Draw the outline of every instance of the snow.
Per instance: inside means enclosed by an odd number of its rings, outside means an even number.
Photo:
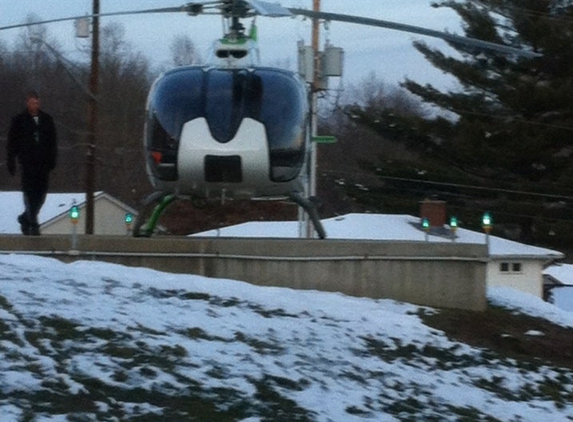
[[[561,306],[557,306],[541,300],[533,299],[533,296],[507,287],[497,287],[488,289],[489,298],[491,303],[499,306],[508,307],[533,316],[545,318],[550,321],[563,326],[573,328],[573,313],[565,311]]]
[[[569,312],[573,312],[573,286],[567,286],[560,288],[556,288],[552,290],[553,299],[553,303],[558,307]]]
[[[2,215],[2,219],[0,219],[0,234],[20,234],[20,227],[17,221],[17,217],[24,211],[23,197],[21,192],[12,191],[8,192],[0,192],[0,215]],[[38,217],[40,224],[52,219],[63,213],[66,213],[74,203],[81,204],[85,201],[85,193],[49,193]]]
[[[152,270],[88,261],[66,264],[50,258],[0,254],[0,412],[6,422],[18,421],[25,417],[40,421],[81,420],[127,420],[141,416],[158,420],[192,420],[181,415],[175,417],[161,398],[195,400],[209,398],[221,413],[234,405],[247,409],[240,419],[220,419],[253,422],[272,420],[273,398],[280,397],[285,407],[280,412],[300,412],[307,417],[289,420],[335,421],[468,420],[459,415],[475,415],[474,420],[490,420],[543,422],[573,420],[573,371],[544,365],[523,364],[449,339],[443,332],[424,325],[419,314],[440,311],[394,301],[349,297],[341,294],[256,286],[238,281],[163,273]],[[509,289],[490,289],[489,301],[512,311],[538,316],[566,327],[573,327],[573,315],[537,298]],[[68,403],[92,403],[84,410],[50,409],[49,402],[61,399]],[[559,390],[544,394],[544,386],[558,384]],[[261,385],[273,392],[264,395]]]
[[[322,220],[328,239],[352,239],[375,240],[408,241],[424,241],[426,234],[419,227],[420,221],[418,217],[407,215],[375,214],[359,214],[354,213]],[[218,237],[266,237],[289,238],[299,237],[299,223],[295,221],[264,221],[262,222],[250,222],[194,234],[199,237],[209,236]],[[490,257],[512,257],[558,259],[563,257],[563,253],[549,249],[532,246],[490,235]],[[457,229],[455,241],[459,243],[474,244],[486,244],[485,234],[461,228]],[[452,238],[439,232],[430,232],[429,242],[452,242]]]

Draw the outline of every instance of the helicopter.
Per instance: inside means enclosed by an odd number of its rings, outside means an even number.
[[[218,10],[226,21],[226,34],[214,42],[208,64],[175,68],[162,74],[153,84],[148,97],[144,135],[147,171],[156,192],[146,200],[146,205],[158,203],[149,221],[142,223],[147,213],[135,224],[134,233],[146,236],[151,235],[159,215],[166,206],[178,197],[190,197],[197,207],[209,200],[221,201],[248,199],[290,199],[302,207],[310,216],[320,238],[325,237],[314,203],[303,197],[304,186],[303,179],[306,171],[309,142],[308,90],[305,83],[297,73],[276,68],[261,66],[255,25],[247,32],[240,19],[258,15],[278,17],[291,15],[290,11],[274,4],[252,1],[225,1],[208,4]],[[193,13],[202,13],[204,8],[194,3]]]
[[[256,26],[247,31],[242,21],[260,16],[275,18],[298,16],[315,20],[343,22],[391,29],[433,37],[477,48],[494,50],[506,54],[533,57],[536,53],[481,40],[404,24],[363,17],[285,7],[278,4],[257,0],[214,0],[189,3],[176,7],[98,14],[104,16],[152,13],[186,13],[190,16],[209,14],[221,15],[224,23],[224,36],[214,42],[208,64],[199,66],[183,66],[166,71],[155,80],[148,95],[144,128],[145,166],[154,191],[146,200],[132,231],[135,236],[151,236],[164,209],[179,198],[189,198],[197,208],[209,201],[254,200],[292,200],[307,213],[319,238],[326,238],[314,200],[305,193],[305,180],[308,176],[311,140],[309,100],[312,90],[297,72],[260,65]],[[83,16],[58,19],[41,23],[77,19]],[[6,29],[30,25],[24,24],[0,28]]]

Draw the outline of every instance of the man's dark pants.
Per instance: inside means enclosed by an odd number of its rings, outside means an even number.
[[[23,234],[30,235],[40,235],[39,228],[38,215],[47,195],[49,180],[49,173],[27,172],[23,172],[22,177],[22,190],[24,198],[25,210],[18,218]]]

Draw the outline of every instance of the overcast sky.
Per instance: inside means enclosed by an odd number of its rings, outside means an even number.
[[[448,78],[435,69],[411,46],[413,41],[424,37],[395,31],[334,22],[330,26],[330,30],[321,32],[321,45],[328,38],[333,45],[341,47],[345,50],[345,85],[357,83],[374,71],[379,78],[390,84],[399,83],[406,76],[423,83],[429,82],[444,85],[448,84]],[[192,17],[182,13],[125,16],[104,18],[102,23],[120,22],[125,26],[127,40],[156,64],[170,65],[171,60],[169,46],[174,36],[188,33],[205,59],[212,40],[222,35],[221,18],[212,16]],[[431,0],[322,0],[322,11],[359,15],[452,32],[461,33],[456,15],[450,9],[435,9],[430,6]],[[257,22],[263,64],[287,66],[294,70],[296,66],[297,40],[310,44],[311,22],[300,18],[259,18]],[[0,27],[24,22],[28,14],[33,13],[43,20],[86,14],[92,10],[92,0],[21,0],[15,1],[1,0]],[[185,0],[100,0],[102,13],[129,10],[145,9],[185,4]],[[73,59],[78,53],[78,46],[87,45],[88,41],[75,39],[73,21],[49,25],[49,32],[61,42],[68,57]],[[288,7],[312,8],[312,0],[282,0],[281,5]],[[20,30],[0,31],[0,39],[10,43]],[[432,45],[445,46],[443,42],[426,38]]]

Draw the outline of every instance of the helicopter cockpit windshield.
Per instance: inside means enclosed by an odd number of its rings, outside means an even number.
[[[304,162],[305,148],[306,95],[304,85],[293,73],[273,68],[232,69],[208,68],[195,66],[175,69],[168,72],[156,82],[149,96],[145,137],[148,156],[148,163],[155,178],[167,181],[178,181],[177,157],[182,128],[186,123],[199,118],[206,119],[212,137],[220,144],[232,142],[243,120],[249,118],[262,123],[266,133],[271,173],[269,177],[274,182],[285,182],[293,179],[299,174]]]

